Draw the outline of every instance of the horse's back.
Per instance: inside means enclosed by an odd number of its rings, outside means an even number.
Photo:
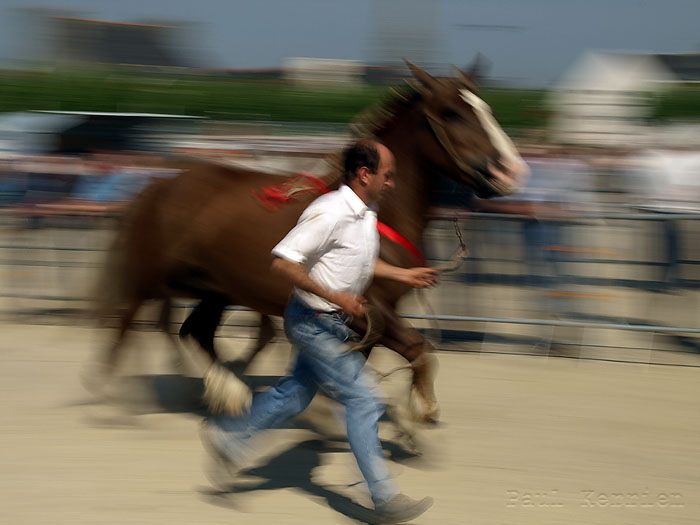
[[[277,184],[283,179],[278,175],[194,161],[178,164],[180,174],[170,180],[154,182],[135,200],[129,213],[126,236],[127,267],[135,288],[144,296],[169,295],[192,287],[196,277],[196,286],[225,295],[234,303],[246,305],[270,313],[279,313],[290,288],[270,276],[271,250],[295,224],[311,197],[288,203],[273,211],[265,207],[259,197],[261,188]]]

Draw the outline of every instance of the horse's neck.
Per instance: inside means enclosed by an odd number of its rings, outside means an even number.
[[[398,231],[415,245],[419,246],[425,224],[425,216],[429,204],[428,197],[430,190],[421,174],[421,169],[412,158],[404,158],[402,151],[388,146],[392,151],[396,151],[397,168],[396,187],[379,204],[379,220],[390,226]],[[342,173],[339,167],[338,169],[332,169],[321,179],[328,190],[337,190],[342,181]]]
[[[395,187],[379,205],[379,220],[397,230],[415,245],[420,247],[422,234],[426,223],[426,217],[432,185],[430,170],[416,154],[418,148],[414,147],[412,130],[421,125],[420,120],[424,118],[413,111],[408,110],[400,113],[384,128],[376,132],[376,138],[390,149],[394,154],[396,161]],[[329,190],[337,190],[342,180],[342,153],[338,152],[325,159],[329,167],[327,174],[320,178]]]
[[[426,224],[426,215],[430,202],[430,194],[433,188],[430,170],[417,155],[418,148],[414,147],[411,134],[405,131],[414,129],[420,124],[414,121],[419,116],[411,114],[398,116],[392,125],[377,133],[378,139],[394,153],[396,161],[395,188],[380,205],[380,220],[397,230],[417,246],[420,246],[422,234]]]

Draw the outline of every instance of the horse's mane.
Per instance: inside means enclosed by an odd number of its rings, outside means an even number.
[[[363,112],[351,125],[352,134],[358,138],[367,138],[375,136],[380,131],[386,127],[396,116],[400,111],[410,106],[421,96],[419,90],[415,89],[412,84],[408,83],[404,86],[391,88],[389,97],[381,103],[373,106]]]
[[[400,88],[394,87],[389,90],[389,94],[381,103],[373,105],[362,113],[350,125],[352,137],[356,139],[363,138],[375,138],[380,131],[387,127],[400,111],[410,106],[421,96],[419,90],[407,81],[406,85]],[[330,154],[324,159],[329,168],[329,174],[325,179],[326,185],[330,188],[336,188],[342,176],[343,168],[343,151],[337,151]]]
[[[406,85],[399,87],[392,87],[384,100],[361,113],[350,125],[351,136],[355,139],[364,138],[375,138],[379,132],[387,127],[397,115],[401,111],[411,107],[421,96],[420,90],[410,81],[406,81]],[[327,175],[323,178],[327,188],[336,189],[342,177],[343,167],[343,151],[339,150],[328,154],[324,159],[328,169]],[[230,168],[241,167],[238,163],[220,159],[207,159],[208,163]],[[299,180],[298,174],[289,174],[290,177]]]

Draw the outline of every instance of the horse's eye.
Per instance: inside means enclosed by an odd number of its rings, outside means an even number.
[[[451,109],[446,109],[448,110],[444,110],[441,114],[441,118],[445,121],[450,122],[461,120],[461,115],[455,111]]]

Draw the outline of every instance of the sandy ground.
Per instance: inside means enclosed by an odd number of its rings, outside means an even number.
[[[170,365],[167,339],[159,333],[135,333],[124,377],[109,390],[123,399],[116,405],[98,401],[82,387],[80,377],[107,332],[77,327],[3,324],[0,345],[0,413],[3,423],[0,446],[0,523],[198,523],[354,523],[359,506],[369,502],[347,443],[333,435],[342,433],[339,408],[318,401],[291,427],[270,432],[264,453],[228,493],[215,490],[206,475],[208,461],[197,434],[201,417],[195,398],[201,382],[176,375]],[[433,495],[436,505],[415,523],[430,524],[696,524],[700,511],[700,387],[697,368],[510,355],[441,353],[437,386],[442,408],[442,425],[418,431],[423,456],[415,457],[404,452],[391,424],[383,423],[380,431],[392,469],[403,491],[413,496]],[[258,385],[268,384],[285,371],[288,349],[279,342],[260,356],[253,369]],[[389,397],[401,397],[407,378],[399,372],[383,385]],[[399,362],[382,348],[371,362],[379,370],[388,370]],[[246,340],[219,340],[233,358],[240,352]]]

